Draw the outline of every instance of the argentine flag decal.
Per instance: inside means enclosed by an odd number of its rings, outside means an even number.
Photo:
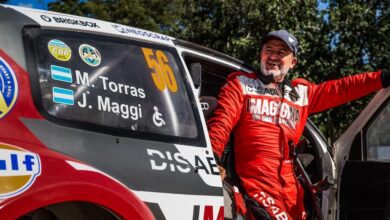
[[[53,87],[53,102],[61,104],[72,105],[74,105],[74,93],[73,91],[69,89],[65,89],[57,87]]]
[[[51,65],[51,75],[52,79],[65,82],[71,83],[73,82],[72,78],[72,74],[70,69],[68,68],[58,66],[54,65]]]

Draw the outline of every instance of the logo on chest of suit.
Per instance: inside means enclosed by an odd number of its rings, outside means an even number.
[[[295,129],[300,117],[300,113],[299,109],[291,106],[286,103],[275,100],[271,100],[262,98],[247,98],[247,107],[246,111],[252,115],[252,119],[275,124],[283,124],[293,129]]]
[[[268,95],[277,96],[278,94],[277,90],[274,88],[265,88],[261,86],[250,85],[250,84],[245,86],[246,93],[253,93],[261,95],[268,94]]]

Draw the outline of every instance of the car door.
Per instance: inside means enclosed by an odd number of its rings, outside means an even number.
[[[339,210],[339,219],[353,220],[364,219],[390,219],[390,89],[379,91],[376,95],[351,126],[334,145],[335,147],[335,154],[339,177],[339,188],[338,192]]]

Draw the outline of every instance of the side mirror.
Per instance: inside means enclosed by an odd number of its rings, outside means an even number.
[[[190,66],[190,74],[193,82],[196,89],[199,89],[201,85],[201,82],[202,68],[200,63],[192,63]]]

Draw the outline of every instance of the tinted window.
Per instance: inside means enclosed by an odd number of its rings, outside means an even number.
[[[199,137],[199,119],[195,121],[194,109],[184,81],[180,66],[177,62],[177,56],[172,48],[126,40],[79,33],[48,31],[29,30],[30,40],[34,42],[34,64],[38,77],[40,102],[44,111],[50,116],[68,121],[85,123],[129,132],[154,134],[173,137],[194,138]]]
[[[390,161],[390,106],[390,102],[385,106],[373,122],[369,127],[367,131],[367,137],[366,135],[367,143],[367,156],[368,160],[383,160]]]

